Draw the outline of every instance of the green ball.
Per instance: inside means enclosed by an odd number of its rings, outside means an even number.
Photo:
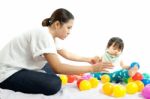
[[[127,85],[128,81],[128,78],[125,78],[124,80],[124,84],[125,82]]]
[[[150,75],[148,73],[144,73],[142,74],[144,79],[150,79]]]

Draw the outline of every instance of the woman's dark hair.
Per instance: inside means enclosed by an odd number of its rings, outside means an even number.
[[[124,48],[124,43],[122,39],[118,37],[113,37],[108,41],[107,48],[109,48],[113,43],[113,46],[121,50],[122,52]]]
[[[47,18],[42,21],[42,26],[51,26],[51,23],[52,25],[55,21],[59,21],[61,25],[62,24],[67,23],[70,19],[74,19],[74,16],[71,14],[73,13],[71,13],[67,10],[62,8],[58,8],[60,9],[55,10],[52,14],[50,18]]]

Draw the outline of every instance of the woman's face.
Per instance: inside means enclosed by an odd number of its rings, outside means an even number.
[[[63,40],[70,34],[70,31],[73,25],[74,20],[70,19],[72,20],[70,20],[66,23],[65,23],[58,28],[57,31],[57,37]]]

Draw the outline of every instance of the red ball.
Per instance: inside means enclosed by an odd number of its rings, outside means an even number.
[[[77,86],[79,89],[80,82],[85,79],[79,79],[77,82]]]
[[[141,73],[137,72],[132,78],[134,80],[142,80],[143,79],[143,75]]]
[[[76,80],[76,76],[74,75],[67,75],[68,79],[68,83],[72,83]]]

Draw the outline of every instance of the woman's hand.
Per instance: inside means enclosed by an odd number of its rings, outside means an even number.
[[[97,56],[93,57],[88,59],[90,60],[88,62],[91,64],[95,64],[101,61],[102,60],[101,57]]]
[[[112,63],[108,62],[103,62],[101,61],[97,63],[92,66],[93,70],[93,72],[107,72],[108,74],[108,70],[106,69],[112,69],[113,67]]]

